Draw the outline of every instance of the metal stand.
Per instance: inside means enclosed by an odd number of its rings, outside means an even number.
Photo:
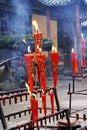
[[[59,127],[57,125],[51,124],[51,122],[54,123],[52,122],[57,121],[58,123],[59,118],[62,119],[62,118],[66,118],[68,123],[68,126],[69,130],[73,130],[72,129],[69,118],[69,110],[67,109],[60,110],[59,102],[58,100],[56,88],[53,87],[49,88],[46,90],[46,93],[50,93],[48,92],[53,89],[55,97],[57,108],[56,108],[54,113],[55,114],[51,113],[47,115],[42,117],[43,118],[39,117],[37,121],[33,122],[32,119],[30,121],[22,123],[18,125],[16,125],[11,128],[7,129],[7,125],[5,120],[6,118],[9,122],[11,119],[11,117],[14,117],[14,119],[18,118],[18,116],[21,118],[23,114],[25,117],[28,112],[31,116],[31,110],[32,109],[28,108],[25,110],[20,111],[20,109],[18,112],[12,113],[9,114],[4,116],[3,110],[1,104],[0,105],[0,110],[1,120],[3,125],[3,129],[12,130],[16,130],[16,129],[20,130],[21,128],[25,128],[23,129],[27,130],[28,127],[28,130],[34,130],[35,128],[39,128],[38,130],[40,130],[40,128],[58,128],[59,130]],[[17,90],[6,92],[4,92],[0,93],[1,96],[0,99],[2,103],[2,105],[6,105],[7,102],[5,101],[7,100],[9,101],[10,100],[10,102],[8,102],[10,106],[13,102],[11,100],[13,100],[15,104],[18,103],[18,99],[17,101],[16,98],[16,97],[20,99],[20,95],[21,93],[21,98],[24,97],[26,98],[24,99],[27,100],[29,99],[25,97],[27,96],[30,94],[26,92],[26,89],[19,89]],[[39,106],[38,111],[40,115],[42,112],[42,107],[40,108]],[[47,113],[52,110],[51,109],[50,107],[47,107]],[[37,88],[36,93],[40,93],[40,91],[42,90],[38,89]],[[24,100],[20,100],[21,103]],[[40,96],[39,94],[38,96]],[[16,101],[15,103],[15,99]]]
[[[87,75],[84,75],[83,71],[86,67],[87,68],[87,66],[85,67],[82,67],[81,65],[81,74],[76,74],[78,75],[74,74],[73,73],[72,82],[72,90],[71,92],[71,87],[69,83],[69,92],[68,90],[69,98],[69,105],[70,115],[71,113],[71,109],[72,105],[71,107],[72,103],[71,105],[72,101],[72,94],[83,95],[87,95],[87,91],[86,93],[87,89],[83,89],[78,91],[75,90],[75,80],[76,76],[78,78],[82,77],[80,78],[87,78]],[[82,110],[87,109],[87,108],[83,108],[85,109],[78,110],[72,113],[78,112]],[[84,92],[85,92],[85,93],[84,94]]]
[[[0,116],[3,127],[4,130],[7,129],[7,126],[4,114],[1,103],[0,101]]]
[[[57,87],[53,88],[55,99],[58,111],[60,110],[60,107],[58,98],[56,88]]]
[[[69,98],[69,114],[71,114],[71,105],[72,95],[71,88],[71,84],[69,82],[69,92],[68,90]]]

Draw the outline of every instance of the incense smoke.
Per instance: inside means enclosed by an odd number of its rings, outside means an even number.
[[[14,33],[22,33],[29,32],[29,31],[31,27],[29,27],[30,19],[29,17],[31,12],[31,9],[29,1],[25,0],[16,0],[18,1],[14,0],[12,2],[14,8],[13,12],[14,10],[14,15],[11,21],[12,23],[11,28],[13,29]]]

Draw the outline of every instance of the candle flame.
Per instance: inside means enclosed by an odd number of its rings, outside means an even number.
[[[31,93],[29,89],[29,85],[25,82],[25,86],[27,87],[28,92],[30,95],[31,97]]]
[[[40,31],[39,30],[38,24],[36,20],[33,20],[32,23],[35,28],[36,31]]]
[[[41,92],[42,90],[42,94],[44,94],[44,90],[42,88]]]
[[[36,95],[37,94],[32,93],[32,96],[34,96],[36,100]]]
[[[24,39],[23,40],[23,41],[26,45],[26,40]]]
[[[57,52],[57,48],[53,45],[52,47],[52,51],[55,52]]]
[[[82,40],[84,37],[83,33],[82,32],[81,34]]]
[[[40,48],[39,47],[39,52],[42,53],[42,49]]]
[[[76,49],[72,48],[71,52],[75,52],[75,50]]]
[[[55,52],[57,52],[57,48],[55,46]]]
[[[54,44],[52,47],[52,51],[54,51]]]
[[[28,53],[31,53],[31,50],[29,45],[27,49]]]
[[[53,90],[51,88],[50,93],[53,93]]]

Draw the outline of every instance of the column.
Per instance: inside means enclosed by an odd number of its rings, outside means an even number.
[[[51,37],[50,30],[50,11],[48,6],[47,9],[47,37],[50,38]]]
[[[81,36],[80,23],[80,9],[79,11],[80,0],[78,0],[77,4],[76,5],[76,9],[75,7],[76,11],[75,9],[76,13],[76,39],[77,45],[76,47],[77,51],[76,49],[77,55],[77,57],[80,61],[81,59]]]

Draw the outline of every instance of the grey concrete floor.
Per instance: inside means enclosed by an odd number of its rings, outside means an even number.
[[[72,77],[67,77],[61,76],[61,78],[59,78],[57,88],[57,92],[58,96],[61,109],[64,108],[69,108],[69,95],[66,93],[68,93],[69,83],[71,84],[71,88],[72,86]],[[81,95],[73,94],[72,97],[71,112],[72,114],[70,115],[75,115],[77,112],[81,118],[82,116],[83,118],[83,114],[87,114],[87,109],[85,109],[83,108],[87,108],[87,95],[83,96],[85,95]],[[4,113],[6,114],[17,111],[22,110],[23,110],[28,107],[29,107],[29,101],[25,101],[21,102],[18,102],[18,104],[8,105],[8,102],[6,106],[3,106]],[[75,88],[76,92],[78,90],[82,90],[87,88],[87,79],[76,79],[75,84]],[[20,119],[18,116],[15,121],[12,117],[10,121],[8,121],[6,120],[8,126],[11,127],[11,126],[16,124],[16,123],[25,121],[30,120],[30,117],[28,113],[27,116],[24,116]],[[47,86],[53,86],[53,82],[52,80],[48,80],[47,82]],[[47,104],[49,107],[50,100],[49,102],[49,98],[47,98]],[[2,125],[0,122],[0,130],[3,130]],[[37,99],[39,100],[39,105],[41,105],[41,99]],[[81,122],[82,124],[83,120],[78,120],[80,124]],[[84,110],[81,111],[81,109],[84,109]],[[79,112],[76,111],[80,110],[79,111]],[[86,90],[85,93],[87,92]]]

